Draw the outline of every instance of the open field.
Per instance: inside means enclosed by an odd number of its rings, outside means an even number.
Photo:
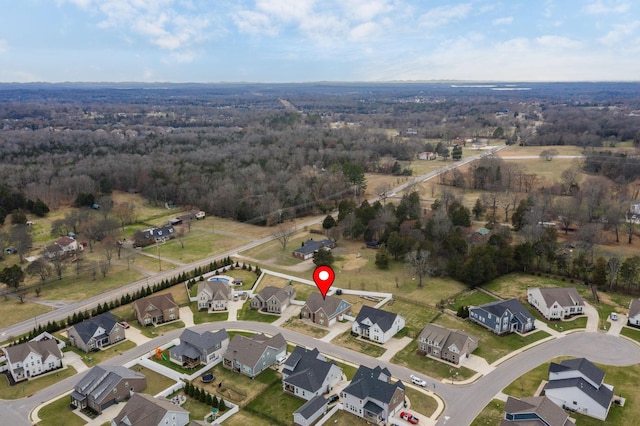
[[[132,269],[127,270],[126,267],[113,266],[105,278],[99,273],[94,281],[89,273],[82,273],[78,276],[75,274],[68,274],[61,280],[57,280],[42,286],[40,298],[50,300],[77,301],[86,299],[120,287],[124,284],[136,281],[144,277],[139,272]]]
[[[292,251],[300,247],[306,241],[310,238],[318,239],[322,239],[324,236],[313,234],[302,230],[295,233],[288,242],[286,249],[282,251],[282,246],[278,239],[246,251],[240,252],[240,255],[246,256],[253,259],[270,264],[285,266],[299,265],[302,261],[292,256]],[[308,262],[311,268],[314,266],[312,262]]]
[[[20,303],[20,300],[11,298],[9,299],[0,298],[0,327],[3,328],[35,317],[34,326],[35,326],[37,320],[37,316],[53,310],[51,307],[35,303],[29,302]],[[5,338],[9,339],[9,335]]]
[[[187,263],[208,257],[216,255],[240,246],[247,242],[237,238],[192,229],[190,232],[186,231],[184,235],[184,248],[177,237],[163,244],[146,246],[142,251],[156,257],[159,251],[161,257],[180,263]]]
[[[52,385],[64,379],[71,377],[76,374],[76,370],[71,366],[66,367],[25,381],[20,382],[13,386],[9,386],[8,378],[3,374],[0,378],[0,399],[17,399],[30,396],[35,393]]]
[[[147,387],[142,392],[153,396],[175,384],[176,382],[154,371],[137,364],[133,366],[132,365],[131,370],[138,372],[146,376],[147,383]]]
[[[37,424],[40,426],[81,426],[87,423],[81,418],[73,413],[70,407],[70,396],[67,395],[45,406],[39,411],[38,415],[42,420]]]
[[[400,333],[415,339],[423,329],[425,325],[433,321],[439,313],[437,310],[412,303],[402,300],[395,299],[382,307],[382,309],[399,314],[405,318],[405,328]]]
[[[499,151],[497,155],[500,157],[517,156],[538,156],[543,150],[554,149],[558,151],[558,155],[583,155],[584,151],[582,147],[565,145],[551,146],[526,146],[512,145]],[[554,160],[549,162],[556,161]]]

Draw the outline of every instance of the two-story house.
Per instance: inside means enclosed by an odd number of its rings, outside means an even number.
[[[482,326],[490,330],[499,335],[517,332],[522,334],[531,331],[535,328],[535,319],[517,299],[508,299],[489,303],[479,306],[473,306],[469,307],[469,320]]]
[[[348,315],[351,311],[351,304],[344,300],[333,296],[328,296],[324,299],[320,293],[311,293],[308,298],[305,304],[301,309],[300,314],[300,319],[307,319],[316,324],[323,326],[331,326],[344,314]]]
[[[564,319],[576,315],[580,315],[584,313],[584,301],[575,288],[546,288],[532,287],[527,290],[529,304],[536,308],[547,320]]]
[[[279,333],[270,338],[262,334],[247,337],[240,335],[235,335],[231,340],[223,357],[223,366],[229,369],[246,375],[251,378],[255,377],[260,373],[274,364],[278,358],[283,357],[286,353],[287,344],[282,334]]]
[[[223,276],[217,276],[205,281],[199,283],[197,295],[198,310],[207,310],[210,312],[227,310],[229,301],[233,300],[233,291],[230,284],[234,278]]]
[[[478,339],[468,334],[455,330],[450,330],[435,324],[427,324],[423,329],[418,337],[418,349],[421,353],[453,363],[458,364],[469,356],[478,346]]]
[[[330,392],[333,388],[342,379],[342,370],[332,361],[328,361],[324,355],[320,354],[317,349],[310,350],[297,346],[284,363],[282,374],[283,390],[287,393],[292,394],[306,400]]]
[[[290,301],[294,299],[296,293],[293,286],[286,286],[282,288],[272,286],[268,286],[263,288],[260,292],[251,299],[250,304],[251,308],[253,309],[265,311],[271,313],[281,314],[289,306]]]
[[[363,338],[371,340],[375,342],[384,344],[398,332],[404,328],[405,324],[405,319],[401,316],[395,313],[390,312],[364,305],[361,309],[352,325],[352,333]]]
[[[140,393],[134,393],[121,411],[111,422],[111,426],[185,426],[189,424],[189,412],[180,406],[171,402],[165,398],[155,398],[152,396]]]
[[[388,369],[379,367],[371,368],[361,365],[354,376],[351,382],[341,393],[344,410],[374,424],[387,424],[390,418],[398,413],[403,407],[405,396],[405,386],[401,381],[391,382],[391,374]]]
[[[222,329],[215,332],[207,331],[200,333],[190,329],[185,329],[179,337],[180,343],[170,349],[170,359],[175,363],[185,367],[192,368],[202,364],[206,365],[212,362],[224,354],[227,350],[229,342],[229,336],[226,330]]]
[[[570,419],[568,414],[545,396],[531,397],[518,399],[508,396],[504,409],[505,413],[504,419],[501,421],[500,426],[516,426],[520,425],[525,426],[575,426],[575,423]]]
[[[39,341],[27,342],[12,346],[5,347],[1,349],[6,359],[7,369],[14,382],[18,382],[62,367],[62,361],[63,355],[57,344],[56,340],[52,339]]]
[[[145,326],[163,324],[161,323],[172,321],[179,319],[179,307],[170,292],[165,294],[161,294],[149,296],[141,299],[136,300],[133,304],[134,315],[137,317],[138,323]]]
[[[102,314],[80,322],[70,327],[67,332],[69,343],[77,348],[86,352],[97,350],[125,339],[125,329],[109,311]]]
[[[88,408],[99,414],[108,407],[116,403],[124,401],[130,398],[134,392],[140,392],[146,388],[146,377],[142,374],[133,371],[123,366],[108,366],[95,366],[76,384],[71,395],[71,405],[81,409]]]

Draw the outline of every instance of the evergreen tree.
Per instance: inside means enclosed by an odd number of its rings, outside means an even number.
[[[380,269],[385,270],[389,268],[390,254],[388,250],[385,247],[381,247],[376,254],[375,263],[376,266]]]
[[[472,210],[473,215],[475,220],[480,220],[486,209],[483,205],[480,199],[481,198],[477,198]]]
[[[227,410],[226,403],[225,403],[223,398],[221,397],[219,402],[218,404],[218,408],[220,412],[223,412]]]

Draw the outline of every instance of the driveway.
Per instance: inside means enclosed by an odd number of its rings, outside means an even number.
[[[607,334],[615,336],[619,336],[623,326],[627,324],[627,315],[619,313],[617,315],[618,319],[614,322],[610,317],[606,320],[609,322],[609,329],[607,332]]]
[[[89,369],[86,365],[82,360],[82,357],[78,354],[72,351],[64,352],[63,363],[66,366],[70,366],[74,367],[77,372],[80,373],[85,371]]]
[[[598,332],[599,322],[599,316],[598,312],[595,307],[594,307],[586,302],[585,303],[584,311],[588,318],[587,322],[586,331],[589,332]]]

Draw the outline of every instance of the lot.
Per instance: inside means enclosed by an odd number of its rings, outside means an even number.
[[[239,405],[242,407],[262,393],[274,383],[278,382],[280,376],[274,369],[268,369],[264,371],[253,380],[246,376],[229,370],[219,364],[212,369],[212,371],[216,378],[213,383],[205,384],[195,380],[194,384],[205,389],[212,394]],[[222,386],[218,387],[221,382]]]
[[[52,372],[30,380],[20,382],[13,386],[9,386],[7,377],[3,374],[0,378],[0,399],[17,399],[32,395],[36,392],[52,385],[60,381],[76,374],[76,370],[71,366]]]
[[[281,381],[276,381],[255,399],[246,406],[247,410],[261,417],[270,419],[272,424],[293,425],[293,413],[298,409],[306,402],[302,399],[283,392]]]
[[[318,339],[323,337],[329,333],[329,330],[324,328],[314,326],[308,321],[304,321],[300,319],[295,318],[291,318],[283,323],[284,328],[290,329],[301,333],[306,334]]]
[[[349,330],[334,338],[331,342],[338,345],[345,347],[370,356],[376,358],[380,357],[386,352],[386,348],[381,345],[364,341],[351,335],[351,330]]]
[[[137,364],[133,366],[132,365],[131,370],[138,372],[146,376],[147,382],[147,386],[143,392],[152,396],[153,396],[175,384],[176,382],[154,371]]]
[[[464,380],[473,376],[475,372],[465,367],[455,367],[447,363],[438,361],[421,355],[417,354],[418,344],[416,340],[414,340],[393,356],[392,362],[396,364],[401,365],[429,376],[438,379],[444,379],[451,378],[452,371],[456,376],[456,380]]]

